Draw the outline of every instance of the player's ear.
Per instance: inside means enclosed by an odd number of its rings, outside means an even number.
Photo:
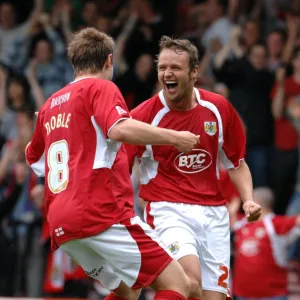
[[[113,58],[112,54],[109,54],[106,60],[105,65],[106,69],[110,68],[113,64]]]
[[[193,70],[191,72],[191,77],[193,81],[196,81],[198,77],[199,73],[199,66],[195,66]]]

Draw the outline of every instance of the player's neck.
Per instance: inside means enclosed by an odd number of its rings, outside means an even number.
[[[92,74],[85,73],[87,74],[81,73],[75,76],[74,82],[75,81],[76,81],[87,78],[93,78],[102,79],[106,79],[104,73],[100,72],[102,73]]]
[[[166,102],[168,106],[171,110],[182,111],[188,111],[192,109],[197,106],[198,102],[197,101],[196,96],[193,89],[192,90],[179,100],[178,101],[174,101],[168,100],[166,97]]]

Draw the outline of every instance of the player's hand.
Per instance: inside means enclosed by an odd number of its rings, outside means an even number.
[[[190,132],[186,131],[180,131],[182,132],[178,132],[178,136],[177,141],[174,145],[179,151],[184,153],[188,153],[194,149],[196,145],[198,145],[200,142],[200,137],[199,135],[197,136],[194,134]]]
[[[41,13],[39,17],[39,19],[40,23],[44,26],[47,26],[50,22],[50,16],[46,13]]]
[[[247,200],[249,201],[244,202],[243,207],[244,212],[245,212],[246,217],[249,222],[258,220],[262,213],[261,210],[261,206],[253,201],[251,200]]]

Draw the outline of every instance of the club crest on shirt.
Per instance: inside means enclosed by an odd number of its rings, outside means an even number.
[[[205,131],[208,135],[213,136],[217,131],[217,129],[216,122],[204,122],[204,127]]]
[[[179,246],[178,242],[175,242],[170,245],[168,247],[171,253],[174,255],[179,251]]]

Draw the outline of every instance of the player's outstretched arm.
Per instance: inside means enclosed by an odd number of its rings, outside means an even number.
[[[115,140],[129,144],[145,145],[149,144],[154,145],[172,145],[182,152],[186,153],[190,151],[200,142],[199,137],[189,132],[185,131],[178,132],[173,130],[155,127],[146,123],[131,119],[126,119],[119,122],[114,126],[110,129],[108,134],[110,139]]]
[[[238,168],[234,169],[230,169],[228,170],[230,178],[233,183],[237,189],[243,202],[243,209],[247,217],[248,221],[254,221],[258,219],[261,215],[261,206],[254,202],[253,195],[253,188],[252,177],[249,168],[247,164],[244,160],[241,160]]]

